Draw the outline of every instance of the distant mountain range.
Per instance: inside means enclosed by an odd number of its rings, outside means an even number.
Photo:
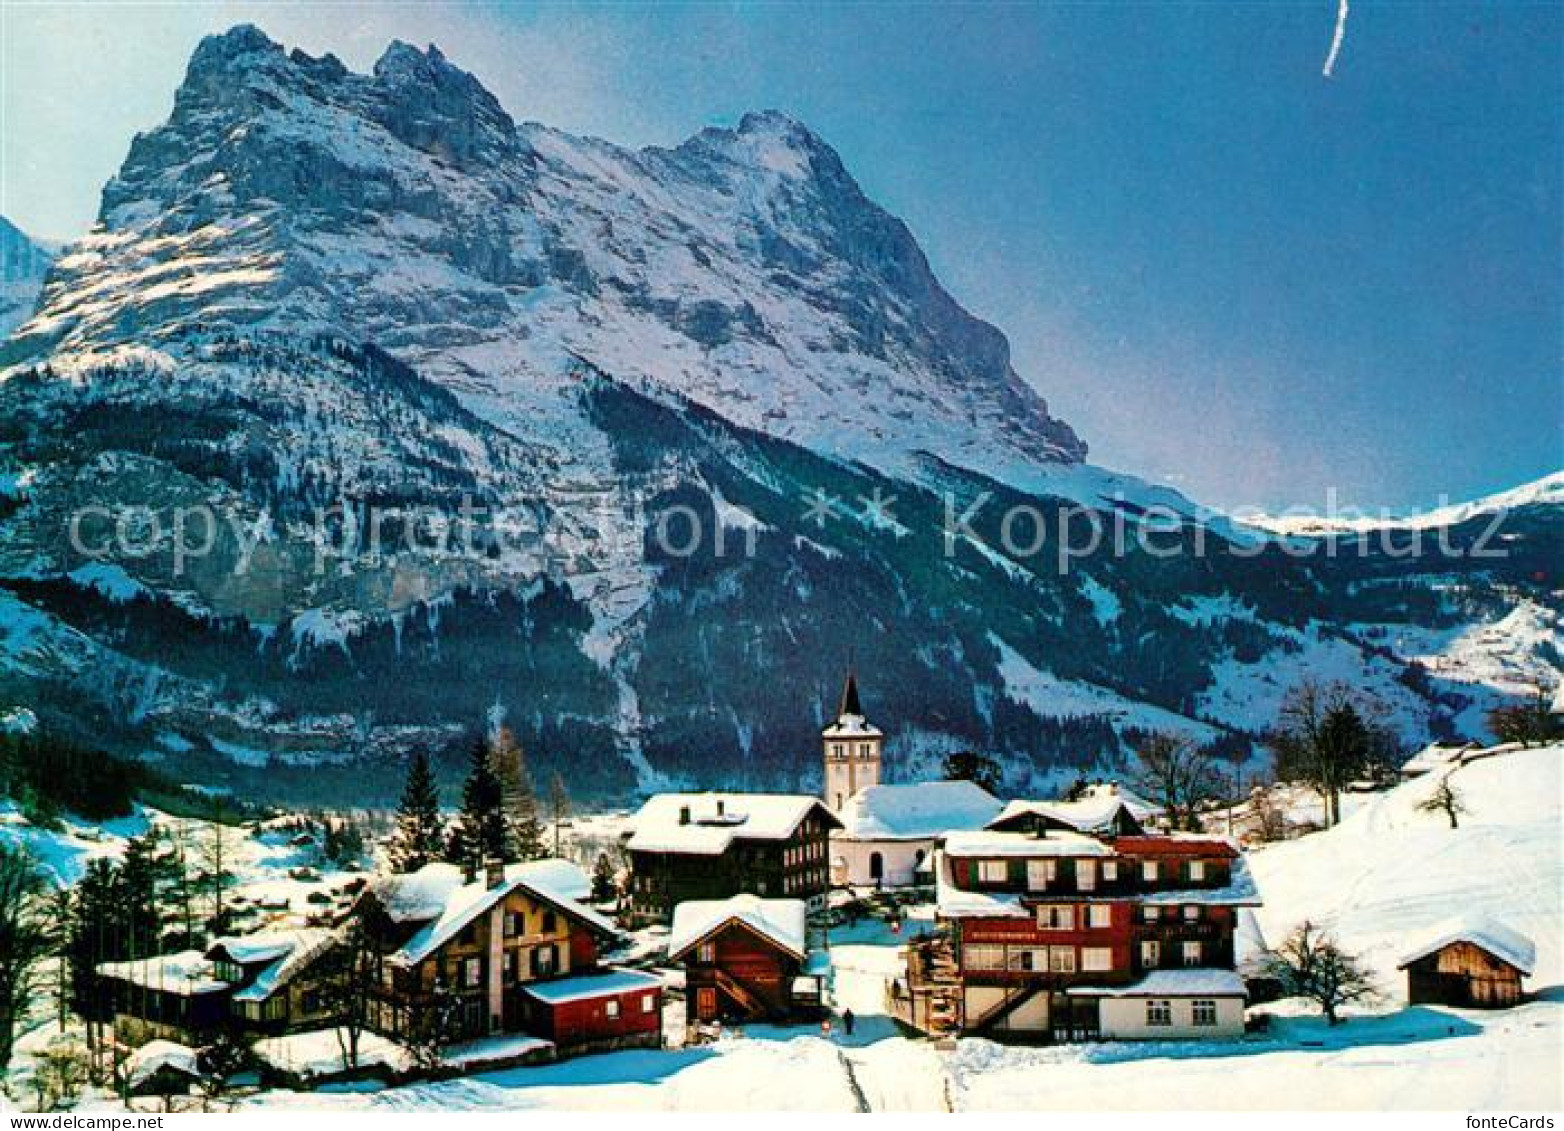
[[[0,359],[0,706],[248,793],[327,799],[389,797],[410,748],[452,749],[499,707],[545,773],[558,767],[580,794],[619,799],[669,781],[812,787],[820,725],[846,665],[857,665],[868,711],[888,731],[891,774],[911,777],[960,745],[995,751],[1020,789],[1121,766],[1136,730],[1178,728],[1243,756],[1291,683],[1309,674],[1350,678],[1380,699],[1407,739],[1481,728],[1484,709],[1558,667],[1558,491],[1518,500],[1494,541],[1482,512],[1451,516],[1452,546],[1503,548],[1504,558],[1409,557],[1364,541],[1357,553],[1315,552],[1203,510],[1176,492],[1086,464],[1087,446],[1012,369],[1006,338],[950,298],[905,225],[865,197],[832,148],[797,121],[768,111],[666,149],[630,150],[513,120],[481,85],[434,50],[393,43],[368,76],[278,45],[250,26],[202,42],[165,124],[136,138],[90,234],[60,253]],[[1088,514],[1133,536],[1059,560],[1059,530]],[[1478,645],[1483,631],[1521,619],[1525,638]]]

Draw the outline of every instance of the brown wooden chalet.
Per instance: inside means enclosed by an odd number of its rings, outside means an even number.
[[[685,968],[687,1008],[691,1023],[771,1020],[777,1022],[817,1013],[823,1004],[823,970],[810,960],[807,941],[807,905],[798,899],[766,899],[746,894],[719,901],[692,901],[679,904],[675,909],[669,941],[669,962],[682,963]]]
[[[763,897],[802,899],[813,907],[822,907],[829,888],[829,833],[842,824],[819,799],[803,795],[687,793],[653,795],[636,814],[626,846],[631,859],[630,914],[636,923],[667,922],[679,902],[723,899],[745,892]]]
[[[99,965],[98,998],[113,1016],[116,1035],[131,1046],[157,1039],[200,1044],[224,1032],[247,1040],[317,1027],[335,1020],[320,985],[334,958],[337,934],[326,928],[305,928],[218,939],[206,952],[193,950]]]
[[[1029,803],[1025,811],[1014,805],[985,831],[949,834],[936,862],[937,929],[907,945],[907,976],[891,985],[892,1015],[923,1031],[983,1033],[1040,1040],[1123,1039],[1232,1035],[1242,1033],[1245,988],[1236,971],[1234,938],[1240,909],[1259,905],[1258,895],[1241,856],[1232,843],[1217,837],[1143,834],[1128,813],[1065,811],[1080,822],[1061,829],[1054,803]]]
[[[1473,1008],[1499,1008],[1517,1005],[1523,997],[1523,977],[1534,972],[1536,950],[1531,940],[1504,925],[1487,919],[1475,917],[1448,921],[1433,928],[1403,956],[1397,967],[1408,972],[1408,1001],[1413,1004],[1436,1004]]]
[[[660,1044],[662,984],[651,976],[599,965],[599,944],[619,935],[612,923],[583,904],[588,882],[579,868],[562,860],[545,860],[526,864],[488,865],[483,875],[469,879],[454,865],[432,864],[414,873],[380,878],[367,888],[354,909],[371,948],[378,956],[379,975],[370,991],[369,1026],[392,1039],[417,1040],[437,1032],[444,1041],[468,1041],[496,1034],[528,1033],[554,1043],[562,1051]]]

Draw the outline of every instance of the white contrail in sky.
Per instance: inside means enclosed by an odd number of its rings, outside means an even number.
[[[1331,78],[1344,38],[1349,10],[1349,0],[1339,0],[1338,9],[1334,32],[1328,54],[1323,67],[1323,77]]]

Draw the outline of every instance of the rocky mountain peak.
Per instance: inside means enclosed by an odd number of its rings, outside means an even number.
[[[401,140],[417,149],[444,157],[461,167],[486,158],[493,159],[515,140],[515,124],[496,99],[474,75],[451,64],[434,44],[423,50],[399,40],[392,42],[373,67],[373,82],[377,95],[375,117]]]

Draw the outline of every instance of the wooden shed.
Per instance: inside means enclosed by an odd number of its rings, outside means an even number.
[[[1535,949],[1531,940],[1503,924],[1484,919],[1451,920],[1432,929],[1399,961],[1398,968],[1408,971],[1408,999],[1411,1004],[1436,1004],[1474,1008],[1505,1008],[1517,1004],[1523,996],[1522,978],[1534,971]]]

